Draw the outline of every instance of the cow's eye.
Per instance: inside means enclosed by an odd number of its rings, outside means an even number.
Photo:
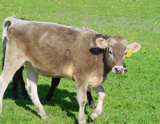
[[[112,51],[109,50],[108,54],[109,53],[111,55],[112,55]]]

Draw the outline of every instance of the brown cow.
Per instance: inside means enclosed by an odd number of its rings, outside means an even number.
[[[105,97],[105,93],[102,84],[105,80],[108,74],[111,70],[113,73],[120,74],[125,73],[126,69],[123,67],[124,61],[125,56],[129,47],[126,40],[123,37],[117,36],[110,37],[110,36],[100,34],[92,30],[76,28],[74,27],[57,24],[56,23],[44,22],[31,21],[27,23],[14,26],[10,26],[8,29],[7,40],[8,40],[4,65],[4,69],[0,77],[0,114],[2,114],[2,101],[4,93],[8,85],[14,74],[21,66],[25,64],[26,66],[27,75],[26,88],[36,108],[39,115],[43,118],[48,118],[39,99],[37,92],[37,88],[38,74],[45,76],[52,77],[63,77],[67,78],[76,82],[79,107],[79,115],[78,122],[81,124],[85,124],[86,122],[84,110],[87,99],[86,94],[88,87],[93,89],[97,92],[98,96],[98,103],[96,108],[94,112],[90,116],[90,122],[94,121],[98,116],[102,114],[103,106],[103,102]]]

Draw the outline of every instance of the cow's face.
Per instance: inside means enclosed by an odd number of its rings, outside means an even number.
[[[105,51],[105,58],[107,65],[111,68],[112,72],[118,74],[122,74],[127,72],[127,69],[124,65],[123,67],[124,63],[124,59],[128,50],[128,46],[127,42],[124,38],[117,36],[113,36],[115,37],[112,37],[106,40],[102,38],[98,38],[96,41],[97,44],[99,48],[104,49]]]

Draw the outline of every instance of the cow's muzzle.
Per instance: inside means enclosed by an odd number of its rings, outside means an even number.
[[[112,72],[118,74],[122,74],[127,72],[128,70],[126,67],[122,66],[115,66],[112,68]]]

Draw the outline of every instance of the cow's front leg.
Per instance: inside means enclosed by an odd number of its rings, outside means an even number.
[[[48,118],[45,112],[41,103],[40,102],[37,91],[37,87],[38,75],[33,69],[27,66],[26,67],[27,74],[26,89],[29,95],[37,110],[38,114],[39,116],[40,114],[40,117],[44,119]]]
[[[83,111],[85,111],[85,107],[87,100],[87,95],[86,94],[87,90],[87,86],[86,85],[79,82],[77,82],[77,92],[79,107],[79,114],[78,123],[81,124],[86,124],[85,112]]]
[[[89,120],[91,122],[92,122],[102,114],[103,108],[103,102],[105,97],[105,93],[103,87],[101,86],[97,86],[99,87],[92,88],[97,92],[98,98],[98,104],[94,112],[94,113],[91,114]]]

